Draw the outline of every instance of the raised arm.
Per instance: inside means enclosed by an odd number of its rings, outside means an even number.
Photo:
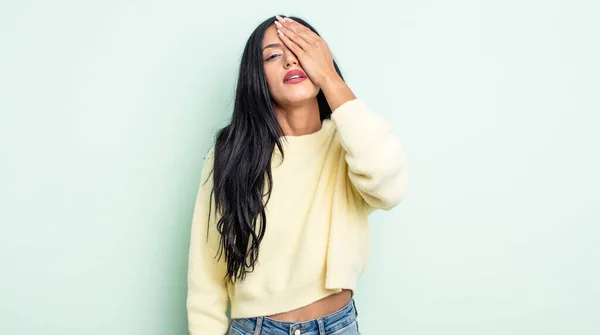
[[[362,100],[358,100],[350,89],[337,73],[331,52],[327,44],[319,35],[292,19],[277,17],[277,27],[280,38],[284,43],[298,58],[303,68],[314,84],[320,87],[324,94],[332,111],[332,118],[338,129],[342,145],[346,152],[350,180],[365,201],[365,209],[369,213],[376,209],[390,209],[399,203],[405,191],[406,171],[400,140],[392,133],[390,124],[369,109]]]
[[[355,188],[365,201],[365,208],[368,214],[377,209],[389,210],[400,203],[404,195],[406,187],[407,172],[403,150],[400,139],[393,133],[391,125],[380,116],[371,110],[362,99],[353,99],[343,103],[334,110],[331,117],[337,128],[342,146],[346,152],[345,159],[348,165],[349,178]]]

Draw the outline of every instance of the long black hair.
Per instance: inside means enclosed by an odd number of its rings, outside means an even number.
[[[271,95],[268,89],[262,54],[262,43],[265,32],[270,25],[274,24],[276,17],[271,17],[262,22],[251,34],[244,48],[238,75],[234,107],[231,122],[217,133],[214,152],[213,189],[215,208],[220,217],[217,223],[217,229],[220,234],[219,253],[224,252],[227,265],[226,277],[233,282],[244,279],[247,273],[253,271],[258,259],[259,246],[266,230],[266,220],[265,207],[270,198],[273,182],[271,168],[271,158],[276,145],[283,159],[284,155],[280,137],[284,135],[275,114]],[[332,112],[324,95],[321,90],[317,96],[321,120],[330,118]],[[290,17],[310,29],[318,35],[317,31],[305,21],[297,17]],[[335,60],[334,66],[338,74],[343,78]]]

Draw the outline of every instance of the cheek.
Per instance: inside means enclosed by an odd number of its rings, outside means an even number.
[[[279,80],[279,76],[277,72],[273,69],[269,69],[269,66],[265,66],[264,68],[265,74],[267,81],[268,86],[271,88],[277,87],[277,83]]]

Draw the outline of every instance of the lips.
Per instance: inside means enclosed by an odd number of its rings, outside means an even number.
[[[301,70],[295,69],[297,70],[292,70],[288,72],[285,76],[283,80],[283,82],[287,82],[291,77],[295,76],[299,76],[302,78],[307,78],[306,74]]]

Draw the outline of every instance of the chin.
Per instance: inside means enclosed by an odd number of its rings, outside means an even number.
[[[312,100],[316,99],[316,94],[312,95],[303,95],[287,96],[282,100],[286,102],[285,104],[288,105],[300,105],[308,101],[312,101]]]
[[[284,93],[284,100],[292,102],[298,102],[315,99],[319,93],[319,89],[314,86],[310,87],[302,88],[299,87],[291,92],[289,91]]]

